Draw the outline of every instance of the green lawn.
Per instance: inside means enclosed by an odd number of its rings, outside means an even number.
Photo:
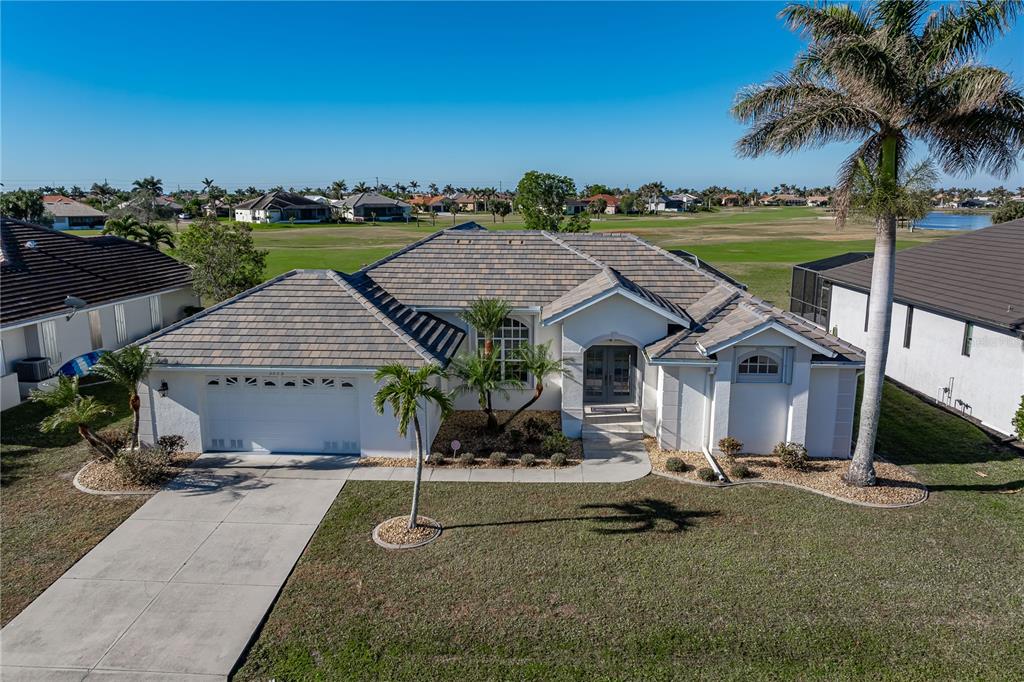
[[[378,521],[408,511],[410,484],[354,481],[347,483],[290,578],[236,680],[453,680],[892,679],[1020,679],[1024,674],[1024,591],[1019,577],[1024,544],[1024,464],[972,426],[889,387],[879,447],[893,458],[913,464],[934,493],[924,505],[899,511],[859,508],[800,491],[762,485],[713,491],[652,476],[624,485],[508,485],[425,483],[422,510],[446,524],[443,538],[426,548],[396,554],[374,546],[368,535]]]
[[[0,481],[0,533],[3,545],[0,554],[0,622],[5,624],[145,501],[143,497],[112,498],[82,494],[70,482],[83,464],[94,456],[76,433],[40,434],[38,424],[48,409],[36,403],[25,403],[3,412],[0,445],[3,472]],[[83,394],[96,396],[113,409],[113,413],[103,424],[129,425],[129,412],[124,392],[109,384],[82,387]]]

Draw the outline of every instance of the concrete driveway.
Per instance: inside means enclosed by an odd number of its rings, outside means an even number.
[[[6,682],[21,680],[224,680],[236,664],[318,525],[351,473],[355,458],[264,455],[201,456],[192,467],[148,501],[0,631],[0,677]]]

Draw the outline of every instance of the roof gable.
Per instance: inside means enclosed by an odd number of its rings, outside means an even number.
[[[692,321],[685,311],[666,299],[637,285],[612,269],[605,266],[600,272],[545,306],[542,311],[542,320],[545,325],[553,324],[566,318],[614,295],[620,295],[654,312],[663,316],[671,322],[689,327]]]

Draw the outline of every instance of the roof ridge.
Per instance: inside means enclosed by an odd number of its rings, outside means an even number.
[[[448,229],[441,229],[407,245],[406,246],[363,267],[351,274],[355,275],[361,273],[367,274],[372,269],[382,265],[438,237],[443,234],[447,233]]]
[[[185,325],[210,314],[247,297],[273,284],[308,270],[293,269],[261,283],[234,296],[206,308],[194,314],[137,340],[129,345],[144,345],[180,328]]]
[[[332,279],[383,324],[422,357],[429,362],[439,362],[437,358],[399,325],[388,315],[336,271],[327,270],[328,277]],[[396,300],[404,309],[409,307]],[[372,282],[373,280],[364,273],[364,276]],[[391,294],[382,288],[386,293]]]
[[[603,269],[614,269],[599,259],[577,249],[552,233],[542,229],[541,234],[562,247],[580,257]]]
[[[630,232],[618,232],[614,234],[621,234],[634,241],[651,249],[663,256],[687,267],[688,268],[717,283],[721,283],[741,291],[742,289],[729,281],[710,272],[682,258],[663,248],[645,240]]]

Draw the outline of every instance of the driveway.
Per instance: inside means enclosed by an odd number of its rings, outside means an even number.
[[[16,617],[0,632],[0,676],[6,682],[18,680],[224,680],[237,662],[318,525],[340,491],[353,466],[354,458],[263,455],[201,456],[190,469],[149,500]]]

